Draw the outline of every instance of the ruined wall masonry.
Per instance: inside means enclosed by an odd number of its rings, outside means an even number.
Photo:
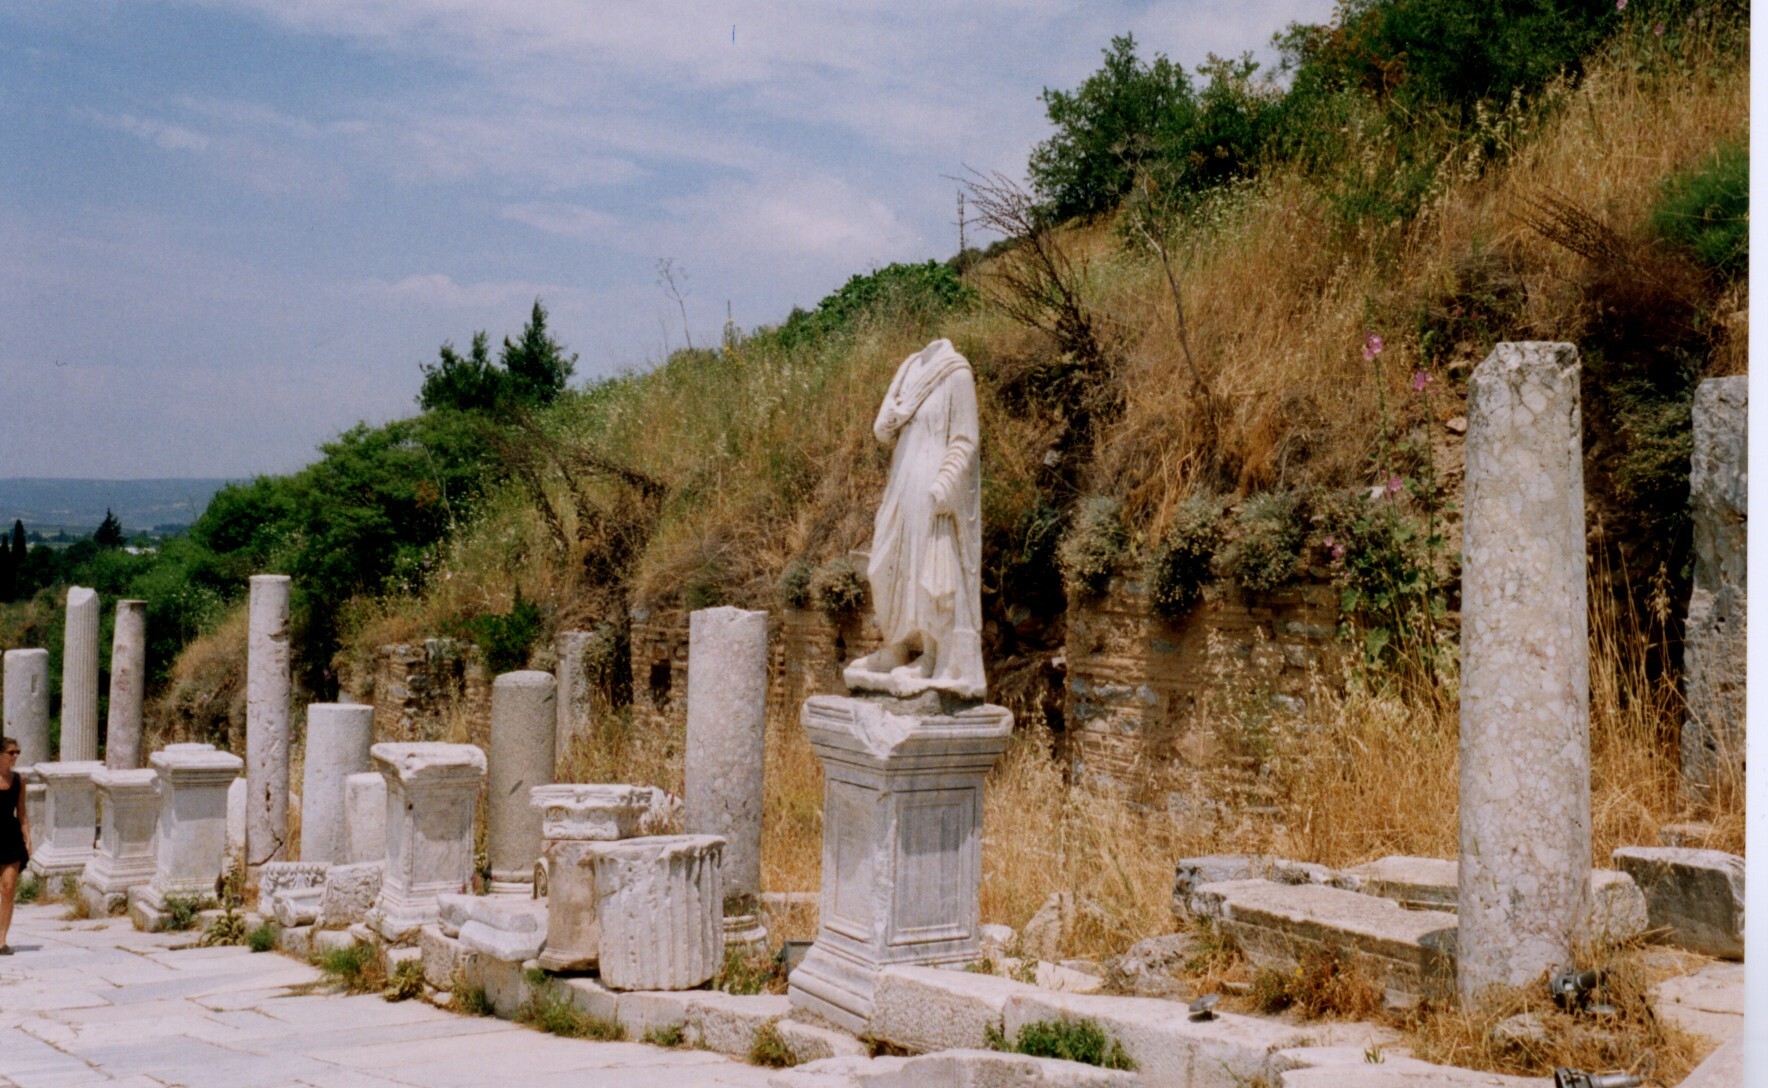
[[[420,643],[398,643],[381,646],[375,654],[372,685],[368,691],[355,691],[352,696],[374,706],[374,738],[380,742],[423,742],[448,740],[457,718],[464,719],[468,738],[487,744],[490,731],[491,678],[480,663],[477,647],[451,639],[428,639]]]

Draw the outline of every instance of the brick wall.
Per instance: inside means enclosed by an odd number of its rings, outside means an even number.
[[[374,706],[374,741],[462,741],[487,746],[490,726],[490,678],[478,660],[477,647],[449,639],[430,639],[423,642],[382,645],[376,652],[371,690],[353,694]]]

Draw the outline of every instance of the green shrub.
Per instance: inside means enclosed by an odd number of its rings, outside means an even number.
[[[1662,236],[1688,249],[1701,264],[1732,278],[1747,273],[1749,157],[1744,143],[1725,144],[1707,161],[1690,170],[1667,179],[1652,213],[1652,225]]]
[[[723,965],[710,984],[711,988],[735,995],[750,995],[785,992],[785,980],[784,963],[777,957],[761,951],[752,951],[742,946],[727,946]]]
[[[644,1034],[641,1041],[650,1045],[671,1049],[681,1047],[685,1041],[684,1027],[678,1023],[650,1028]]]
[[[480,648],[487,668],[495,675],[525,667],[531,649],[542,633],[544,625],[543,615],[538,603],[523,597],[518,586],[509,612],[501,614],[487,614],[476,617],[467,624],[473,640]]]
[[[205,929],[201,942],[205,946],[228,946],[244,944],[247,936],[245,919],[236,912],[230,904],[222,913],[210,921]]]
[[[1121,519],[1121,503],[1111,497],[1094,495],[1083,498],[1077,506],[1071,523],[1058,548],[1058,561],[1067,586],[1078,594],[1095,596],[1104,592],[1119,561],[1127,550],[1128,538]]]
[[[1293,576],[1306,533],[1300,503],[1294,494],[1287,492],[1265,492],[1250,497],[1244,502],[1236,519],[1234,538],[1224,555],[1224,568],[1241,587],[1254,592],[1267,592],[1288,582]]]
[[[421,959],[412,958],[399,960],[390,972],[387,984],[383,991],[384,998],[389,1001],[398,1001],[421,997],[423,992],[424,982],[423,965]]]
[[[314,961],[324,974],[353,994],[377,992],[384,989],[387,981],[384,967],[375,949],[367,943],[356,943],[340,948],[329,949],[318,954]]]
[[[920,264],[892,264],[865,275],[853,275],[841,288],[822,299],[813,310],[794,309],[782,325],[756,334],[761,347],[773,343],[788,350],[812,346],[851,330],[867,315],[893,312],[913,320],[923,321],[969,304],[976,298],[975,291],[964,284],[957,269],[931,260]]]
[[[550,987],[536,987],[518,1014],[519,1020],[547,1033],[570,1038],[584,1038],[600,1041],[620,1041],[626,1039],[626,1031],[620,1023],[592,1016],[575,1007],[569,1000],[556,994]]]
[[[786,1068],[797,1064],[797,1059],[780,1034],[776,1025],[770,1022],[765,1024],[755,1032],[748,1056],[750,1063],[759,1066],[771,1068]]]
[[[271,951],[276,947],[278,936],[277,928],[273,923],[265,922],[246,933],[245,943],[253,953],[259,953]]]
[[[15,901],[19,903],[34,903],[39,901],[43,894],[44,889],[42,881],[34,874],[26,873],[18,882],[15,893]]]
[[[862,610],[867,599],[869,584],[864,572],[850,558],[840,557],[829,562],[817,570],[811,580],[809,589],[811,597],[820,608],[833,613],[854,613]]]
[[[198,896],[167,896],[164,901],[165,910],[167,917],[165,928],[169,931],[183,932],[195,928],[200,912],[210,907],[213,900]]]
[[[780,583],[780,594],[782,602],[786,607],[794,609],[804,609],[810,605],[812,596],[811,589],[814,568],[807,560],[797,559],[788,564],[782,573]]]
[[[1092,1019],[1059,1019],[1027,1023],[1020,1028],[1016,1040],[1010,1043],[1000,1029],[989,1026],[985,1033],[986,1043],[991,1049],[1034,1056],[1074,1061],[1108,1069],[1132,1071],[1137,1067],[1119,1041],[1112,1038]]]
[[[1150,559],[1145,574],[1148,583],[1150,603],[1158,614],[1170,620],[1183,615],[1200,598],[1202,587],[1211,579],[1213,561],[1222,541],[1220,504],[1211,497],[1197,495],[1189,498],[1180,505],[1171,527]]]

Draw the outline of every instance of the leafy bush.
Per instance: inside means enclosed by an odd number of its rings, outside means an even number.
[[[1104,592],[1117,563],[1127,551],[1128,538],[1121,519],[1121,503],[1111,497],[1094,495],[1083,498],[1077,506],[1070,525],[1058,548],[1058,559],[1066,584],[1076,593],[1095,596]]]
[[[754,1034],[747,1059],[754,1065],[771,1068],[786,1068],[797,1064],[797,1059],[780,1034],[776,1025],[770,1022],[762,1025]]]
[[[577,355],[567,356],[562,346],[546,330],[547,313],[538,298],[532,308],[530,319],[516,342],[505,337],[498,363],[491,362],[487,334],[481,331],[474,334],[468,354],[462,357],[449,342],[440,347],[438,363],[421,367],[424,376],[417,402],[426,410],[491,411],[514,404],[545,405],[555,401],[572,375]]]
[[[681,1047],[685,1042],[685,1035],[683,1026],[679,1024],[671,1024],[651,1028],[644,1032],[641,1041],[647,1044],[670,1049]]]
[[[38,902],[42,895],[44,890],[42,881],[34,874],[26,873],[17,883],[15,893],[15,901],[19,903],[33,903]]]
[[[617,1022],[602,1019],[584,1012],[571,1003],[569,999],[558,995],[549,987],[536,987],[517,1015],[519,1020],[547,1033],[570,1038],[584,1038],[600,1041],[620,1041],[626,1038],[625,1028]]]
[[[384,990],[387,982],[384,965],[373,947],[365,943],[355,943],[342,947],[325,950],[315,957],[315,963],[326,976],[353,994],[370,993]]]
[[[807,560],[798,559],[788,564],[782,573],[780,583],[780,593],[782,602],[786,607],[794,609],[805,609],[811,602],[811,585],[814,568]]]
[[[480,647],[486,667],[495,675],[525,667],[532,647],[543,632],[544,618],[539,604],[522,596],[518,586],[508,613],[485,614],[468,621],[466,625],[471,638]]]
[[[1667,180],[1652,214],[1652,226],[1664,237],[1687,248],[1701,264],[1732,278],[1747,273],[1748,249],[1748,202],[1749,162],[1747,148],[1741,143],[1731,143],[1720,148],[1709,161]]]
[[[1189,498],[1179,507],[1172,526],[1148,562],[1146,573],[1151,604],[1158,614],[1170,620],[1181,616],[1200,598],[1202,587],[1212,578],[1212,563],[1222,541],[1220,504],[1210,497],[1198,495]]]
[[[852,276],[842,287],[825,297],[810,311],[795,308],[782,325],[758,334],[758,340],[790,350],[810,346],[851,330],[865,315],[894,312],[921,322],[974,302],[976,293],[964,284],[956,267],[929,260],[920,264],[894,263],[869,274]]]
[[[1396,653],[1411,653],[1435,644],[1434,626],[1446,609],[1443,574],[1437,570],[1435,553],[1443,544],[1425,525],[1387,498],[1372,499],[1365,493],[1352,491],[1319,497],[1313,520],[1322,533],[1321,544],[1340,592],[1340,612],[1363,628],[1365,657],[1372,665],[1389,659]]]
[[[726,948],[723,966],[710,982],[710,988],[736,995],[750,995],[785,992],[786,979],[783,961],[763,951],[753,951],[741,946],[732,945]]]
[[[245,920],[230,904],[222,913],[210,921],[204,932],[201,942],[204,946],[230,946],[244,944],[247,938]]]
[[[398,960],[390,974],[382,996],[388,1001],[393,1002],[422,997],[424,982],[423,965],[421,959],[413,958]]]
[[[990,1025],[985,1032],[988,1046],[995,1050],[1078,1062],[1108,1069],[1132,1071],[1137,1067],[1119,1041],[1111,1037],[1092,1019],[1031,1021],[1021,1027],[1015,1040],[1009,1043],[1003,1031]]]
[[[840,557],[819,568],[812,577],[809,588],[811,599],[820,607],[832,613],[854,613],[863,610],[869,590],[869,584],[864,572],[850,558]]]
[[[250,950],[255,953],[261,953],[273,950],[276,946],[278,935],[276,925],[265,921],[251,930],[246,934],[245,943]]]
[[[1303,953],[1294,969],[1261,968],[1255,975],[1252,994],[1255,1003],[1261,1012],[1272,1014],[1294,1009],[1307,1018],[1337,1017],[1349,1019],[1367,1018],[1380,1010],[1383,999],[1383,988],[1331,947]]]
[[[166,896],[164,902],[167,919],[165,925],[166,930],[178,932],[187,931],[195,928],[199,914],[210,906],[212,900],[205,897],[193,896]]]
[[[1299,500],[1290,492],[1264,492],[1250,497],[1244,502],[1236,519],[1234,538],[1224,555],[1224,568],[1241,587],[1254,592],[1267,592],[1284,584],[1292,578],[1305,536]]]

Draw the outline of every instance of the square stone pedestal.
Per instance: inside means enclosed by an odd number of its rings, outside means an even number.
[[[155,834],[155,868],[151,881],[129,893],[129,912],[138,928],[155,932],[165,925],[167,898],[212,899],[227,857],[228,792],[244,765],[242,758],[205,744],[174,744],[151,754],[150,763],[156,773],[159,807]]]
[[[819,933],[803,962],[791,974],[789,993],[792,1003],[858,1034],[868,1029],[878,975],[887,966],[961,964],[979,957],[979,909],[982,796],[985,776],[1009,741],[1012,713],[996,705],[955,703],[950,697],[931,693],[913,698],[814,696],[806,701],[800,717],[825,771],[824,832]]]
[[[64,761],[37,763],[33,771],[44,784],[44,830],[28,864],[30,871],[43,881],[52,882],[67,876],[79,877],[95,853],[97,822],[96,788],[92,776],[105,767],[100,761]]]
[[[435,922],[439,916],[438,895],[462,892],[470,881],[474,857],[475,803],[488,769],[485,754],[473,745],[418,742],[377,744],[370,749],[374,765],[386,783],[386,866],[379,894],[366,924],[390,943],[416,936],[421,927]]]
[[[91,914],[104,916],[125,907],[130,889],[150,883],[155,871],[155,830],[157,826],[159,803],[156,771],[149,769],[114,770],[102,769],[93,775],[102,817],[98,850],[85,867],[81,880],[81,893]]]
[[[623,784],[563,785],[536,786],[530,790],[530,804],[542,812],[543,851],[536,882],[536,894],[548,898],[550,905],[546,943],[538,964],[549,971],[578,971],[596,966],[601,948],[593,862],[587,861],[592,843],[619,841],[634,837],[653,797],[651,788]]]

